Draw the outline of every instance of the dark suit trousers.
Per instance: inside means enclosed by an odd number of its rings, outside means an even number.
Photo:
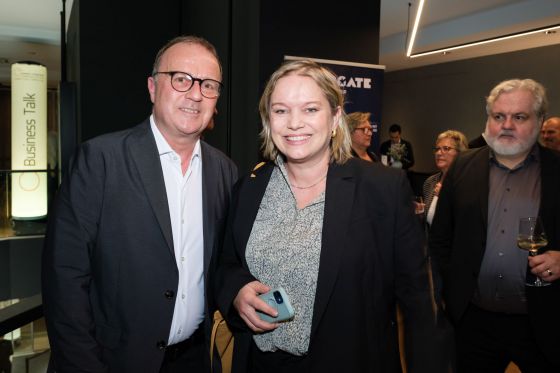
[[[167,346],[165,353],[164,359],[159,373],[201,373],[206,372],[204,363],[205,359],[204,336],[201,328],[199,328],[190,338],[175,345]]]
[[[490,312],[479,308],[471,304],[456,327],[457,365],[458,373],[503,373],[508,365],[512,360],[520,368],[523,373],[533,373],[554,372],[554,367],[546,362],[545,357],[538,348],[529,323],[528,315],[520,315]]]

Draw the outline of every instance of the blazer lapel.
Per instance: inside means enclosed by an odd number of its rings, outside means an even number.
[[[322,235],[322,242],[319,271],[312,324],[311,335],[313,335],[325,310],[338,275],[339,265],[343,254],[342,249],[345,245],[346,235],[350,222],[352,205],[354,200],[355,182],[349,164],[343,166],[334,164],[330,166],[327,178],[324,217]]]
[[[219,183],[224,181],[216,175],[220,175],[218,165],[212,154],[208,149],[206,144],[201,141],[202,173],[202,187],[203,209],[202,217],[203,221],[204,258],[204,273],[207,274],[209,265],[211,258],[214,245],[216,222],[216,213],[217,205],[221,200],[218,196]]]
[[[237,246],[245,249],[257,215],[263,197],[269,182],[273,170],[275,166],[273,162],[266,162],[261,169],[255,169],[248,178],[249,179],[244,185],[243,193],[239,193],[239,199],[237,206],[243,213],[237,214],[237,221],[234,222],[236,235],[235,239]],[[245,262],[245,255],[243,252],[241,256]]]
[[[480,179],[474,179],[477,185],[473,185],[473,190],[479,192],[478,196],[481,215],[482,220],[485,231],[484,233],[486,234],[488,225],[488,215],[489,174],[489,148],[487,147],[481,151],[477,155],[477,169],[480,170]],[[486,242],[486,236],[483,237],[484,242]]]
[[[174,252],[171,223],[169,213],[169,208],[161,164],[156,144],[151,129],[149,119],[136,128],[129,143],[129,150],[133,161],[136,166],[146,192],[146,196],[151,205],[163,235],[171,253],[174,257]]]

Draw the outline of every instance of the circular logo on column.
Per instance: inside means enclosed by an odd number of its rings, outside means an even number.
[[[21,189],[25,191],[33,191],[37,189],[39,187],[40,183],[40,178],[38,173],[34,173],[28,172],[29,173],[24,173],[20,174],[18,179],[18,183]]]

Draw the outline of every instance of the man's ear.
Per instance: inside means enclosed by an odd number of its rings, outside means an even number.
[[[156,90],[156,82],[154,77],[150,76],[147,81],[148,90],[150,95],[151,102],[154,103]]]

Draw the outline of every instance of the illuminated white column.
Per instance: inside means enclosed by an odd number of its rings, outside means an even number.
[[[12,64],[11,71],[11,93],[12,112],[11,135],[11,162],[12,170],[47,170],[47,70],[43,65],[25,62]],[[12,218],[16,220],[30,220],[44,218],[47,214],[47,172],[28,172],[22,173],[12,172],[11,195]]]

